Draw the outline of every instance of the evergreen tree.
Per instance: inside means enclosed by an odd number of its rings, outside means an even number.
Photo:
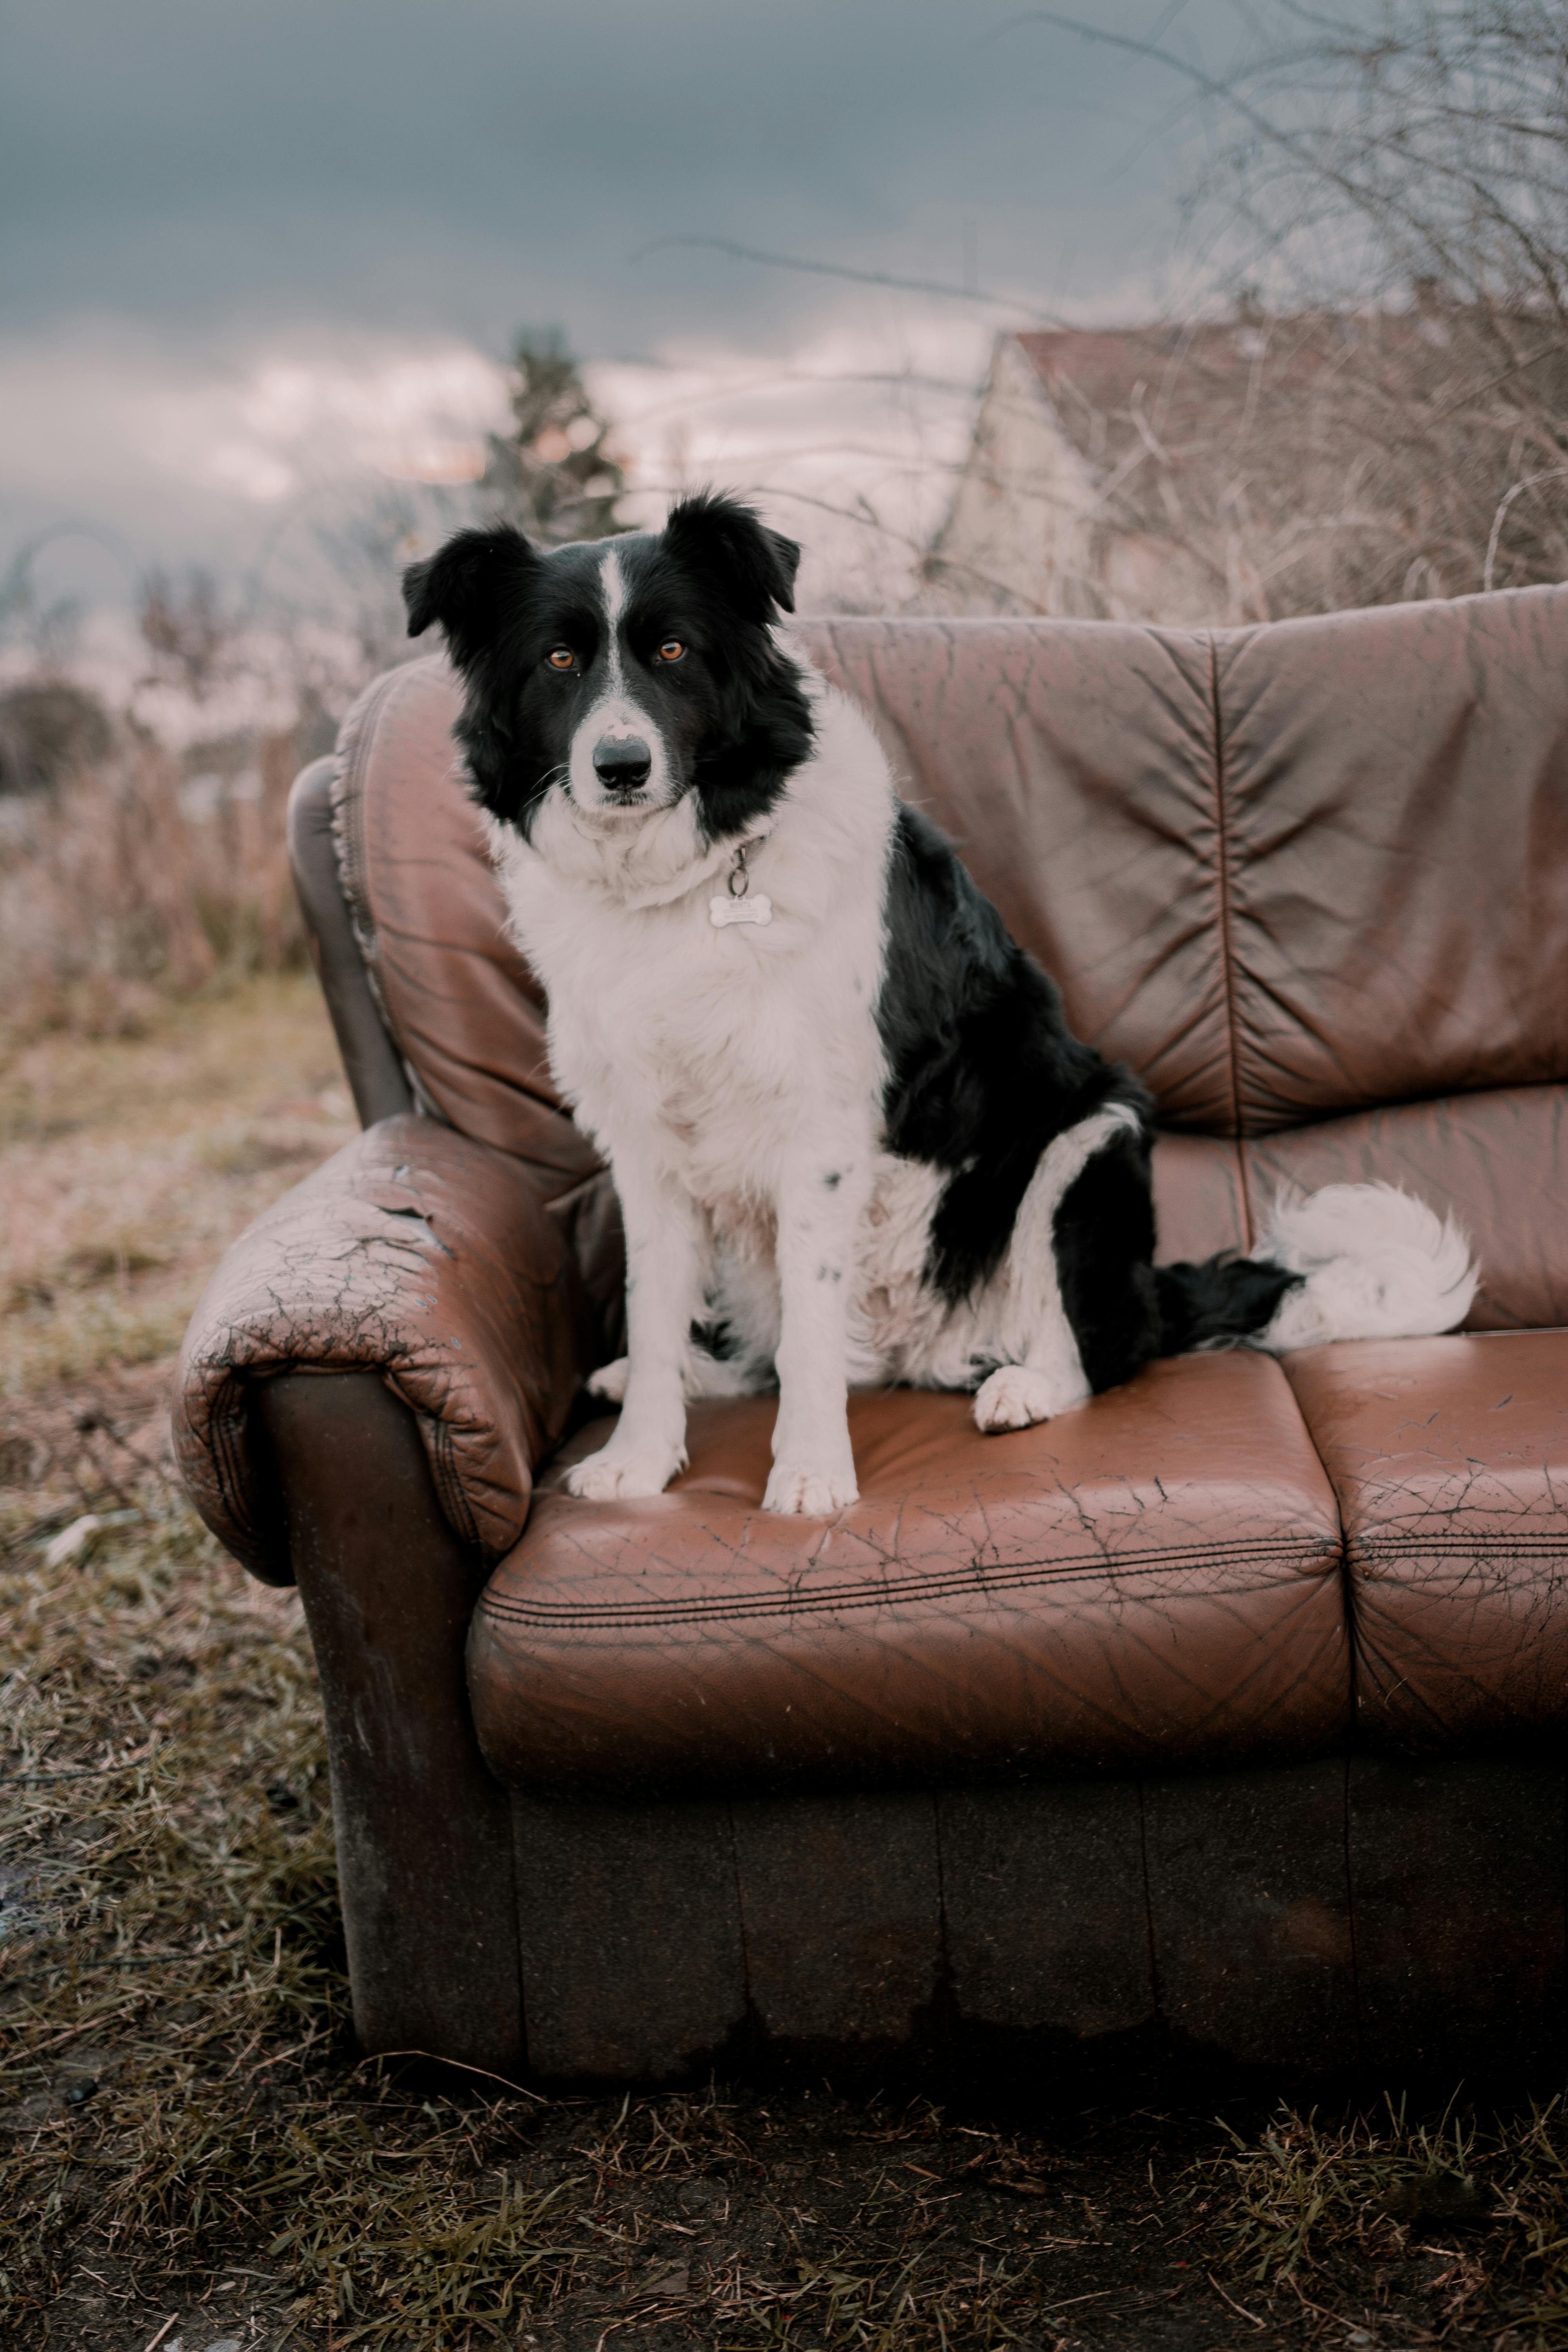
[[[605,537],[631,527],[619,521],[614,509],[626,487],[625,463],[613,447],[613,426],[596,411],[584,385],[577,364],[557,331],[520,334],[515,349],[511,405],[516,425],[510,436],[489,436],[489,457],[479,487],[499,512],[544,546]]]

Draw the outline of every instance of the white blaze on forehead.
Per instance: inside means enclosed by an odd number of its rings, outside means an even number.
[[[616,551],[612,547],[605,554],[601,566],[601,585],[607,618],[613,631],[618,623],[625,603],[626,584]]]
[[[606,551],[600,568],[601,588],[607,626],[608,673],[605,696],[612,700],[623,695],[625,684],[621,663],[618,626],[626,598],[626,583],[616,551],[613,547]]]

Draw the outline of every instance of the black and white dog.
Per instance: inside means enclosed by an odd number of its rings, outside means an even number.
[[[1126,1380],[1152,1357],[1247,1339],[1272,1349],[1331,1338],[1436,1333],[1463,1319],[1477,1283],[1463,1236],[1419,1202],[1382,1185],[1337,1186],[1281,1210],[1254,1257],[1155,1268],[1149,1097],[1138,1082],[1069,1034],[1053,982],[1015,944],[942,836],[897,798],[887,761],[863,715],[817,674],[783,630],[800,551],[733,499],[708,494],[678,504],[661,530],[540,552],[512,529],[463,531],[404,579],[412,635],[439,622],[468,692],[458,731],[518,940],[548,989],[550,1050],[558,1084],[610,1160],[626,1223],[629,1355],[592,1382],[624,1409],[609,1443],[569,1475],[574,1492],[595,1498],[656,1496],[684,1465],[687,1397],[780,1388],[767,1509],[823,1515],[856,1499],[846,1388],[897,1382],[972,1391],[982,1431],[1021,1429]]]

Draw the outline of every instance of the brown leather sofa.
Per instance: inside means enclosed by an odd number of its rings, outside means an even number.
[[[437,659],[380,678],[292,801],[295,867],[364,1133],[256,1223],[226,1257],[190,1327],[175,1423],[184,1479],[207,1524],[258,1577],[299,1583],[321,1665],[356,2028],[367,2050],[422,2050],[512,2077],[661,2080],[783,2063],[1066,2069],[1163,2048],[1307,2073],[1526,2072],[1563,2063],[1568,1595],[1568,590],[1539,590],[1208,635],[1090,624],[830,620],[809,632],[825,667],[873,713],[908,793],[949,830],[1011,927],[1061,981],[1077,1030],[1142,1073],[1159,1097],[1162,1255],[1247,1247],[1279,1184],[1388,1177],[1468,1224],[1485,1280],[1463,1336],[1170,1360],[1044,1428],[982,1439],[964,1399],[894,1391],[851,1403],[862,1500],[830,1523],[762,1515],[771,1402],[696,1407],[689,1471],[659,1500],[597,1505],[564,1494],[559,1466],[586,1445],[580,1377],[619,1349],[619,1225],[609,1181],[551,1089],[538,991],[511,947],[452,755],[453,678]]]

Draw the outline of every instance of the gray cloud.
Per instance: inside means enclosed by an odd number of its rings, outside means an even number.
[[[205,0],[60,0],[11,15],[0,121],[0,206],[7,223],[0,308],[12,329],[88,310],[167,322],[307,318],[459,331],[495,349],[521,318],[561,320],[585,350],[634,351],[674,331],[721,331],[731,341],[776,340],[836,298],[830,286],[676,249],[631,259],[651,236],[701,233],[920,274],[958,277],[968,217],[985,278],[1083,303],[1150,272],[1168,237],[1170,150],[1153,133],[1176,89],[1157,68],[1039,24],[1012,25],[1016,8],[952,0],[581,0],[569,9],[517,0],[269,0],[266,7],[215,7]],[[1176,32],[1222,55],[1237,21],[1228,0],[1188,0]],[[1085,0],[1096,24],[1142,34],[1165,13],[1152,0]]]

